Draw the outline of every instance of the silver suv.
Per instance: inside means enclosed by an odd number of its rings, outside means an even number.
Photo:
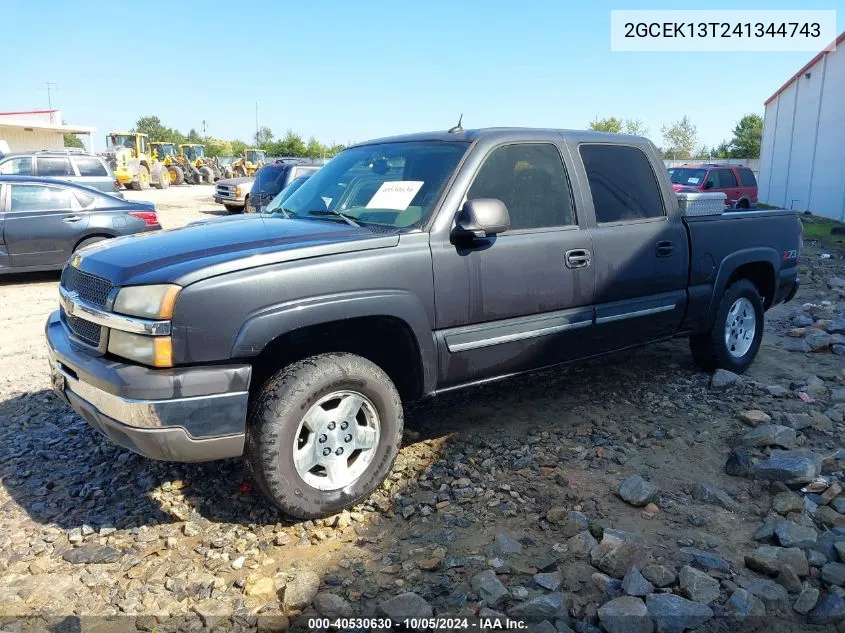
[[[119,192],[120,186],[108,164],[101,157],[79,150],[68,149],[64,150],[46,150],[30,152],[17,152],[0,155],[0,175],[14,175],[47,177],[79,183],[113,194],[123,197]]]

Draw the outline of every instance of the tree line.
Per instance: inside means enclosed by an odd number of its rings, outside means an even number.
[[[759,158],[762,136],[763,118],[759,114],[751,113],[743,116],[733,129],[731,139],[722,141],[719,145],[712,147],[698,144],[698,129],[686,115],[679,120],[661,127],[663,145],[658,148],[664,158],[671,159],[755,158]],[[597,117],[588,126],[593,130],[614,133],[620,133],[647,136],[649,131],[640,120],[611,117],[603,119]]]

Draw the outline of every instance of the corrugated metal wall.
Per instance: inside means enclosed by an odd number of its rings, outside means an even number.
[[[835,51],[825,55],[770,102],[766,107],[760,166],[760,200],[767,203],[800,211],[808,211],[834,219],[845,220],[845,55],[840,47]]]
[[[0,139],[5,140],[9,145],[11,151],[29,151],[47,149],[62,149],[64,145],[63,133],[44,130],[25,131],[24,128],[0,125]]]

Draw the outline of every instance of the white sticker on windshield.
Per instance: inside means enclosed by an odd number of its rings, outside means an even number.
[[[700,182],[700,178],[695,177],[692,177],[688,178],[688,183],[693,184],[697,184]]]
[[[390,209],[402,211],[406,210],[415,196],[424,184],[424,181],[387,181],[382,184],[367,204],[366,208]]]

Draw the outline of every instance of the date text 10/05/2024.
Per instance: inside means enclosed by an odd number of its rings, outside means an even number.
[[[317,630],[333,628],[342,630],[352,628],[373,631],[391,631],[396,625],[408,630],[452,631],[465,630],[525,630],[529,627],[525,621],[506,618],[482,618],[477,621],[471,621],[467,618],[408,618],[395,622],[389,618],[341,618],[337,619],[323,618],[312,618],[308,620],[309,630]]]

